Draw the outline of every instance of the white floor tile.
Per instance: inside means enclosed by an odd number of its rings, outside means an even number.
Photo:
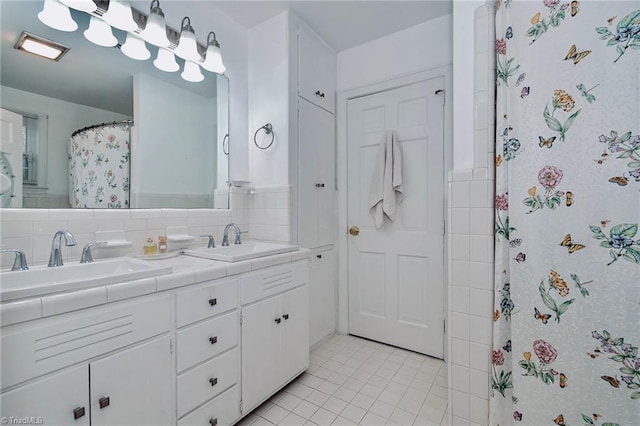
[[[348,404],[344,409],[340,415],[345,418],[351,421],[356,423],[360,422],[367,412],[368,411],[364,409],[352,404]]]
[[[334,383],[327,381],[326,381],[318,387],[317,390],[321,391],[329,395],[331,395],[340,388],[340,386]]]
[[[313,414],[317,411],[319,407],[307,401],[302,401],[292,412],[306,419],[310,419]]]
[[[384,390],[380,395],[378,398],[378,400],[385,402],[395,407],[397,405],[401,398],[401,396],[397,394],[393,393],[388,390]]]
[[[340,416],[339,415],[336,419],[332,424],[332,426],[357,426],[357,423],[354,422],[350,420]]]
[[[376,400],[372,398],[361,393],[359,393],[352,399],[351,404],[357,406],[366,410],[368,410],[375,401]]]
[[[277,405],[287,410],[287,411],[291,411],[303,400],[295,395],[289,393],[285,393],[282,398],[276,401]]]
[[[334,397],[330,397],[323,405],[322,408],[323,408],[336,414],[337,415],[341,413],[344,408],[348,405],[347,402],[344,401]]]
[[[309,420],[319,425],[330,425],[337,418],[337,414],[334,413],[323,408],[320,408]]]
[[[262,417],[274,424],[279,424],[289,413],[289,411],[277,405],[273,405],[268,411],[266,411]]]
[[[306,400],[318,406],[322,406],[329,398],[329,395],[326,394],[317,390],[315,390],[308,396],[307,396]]]
[[[360,424],[362,425],[373,426],[378,426],[385,425],[387,420],[386,418],[377,415],[371,412],[368,412],[364,417],[361,422]]]
[[[397,407],[392,414],[389,420],[388,424],[405,426],[406,425],[412,425],[416,417],[416,415],[408,412]]]
[[[379,400],[378,400],[370,407],[369,411],[382,417],[388,419],[391,415],[395,407],[394,406]]]
[[[307,420],[293,413],[289,413],[279,424],[279,425],[286,426],[301,426],[305,424]]]
[[[343,386],[333,393],[333,396],[344,401],[349,402],[356,396],[357,392],[347,388]]]

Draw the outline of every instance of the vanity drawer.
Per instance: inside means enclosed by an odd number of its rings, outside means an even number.
[[[177,422],[178,426],[209,426],[214,425],[221,426],[232,425],[235,420],[240,416],[239,409],[239,401],[240,399],[238,386],[234,386],[213,400]]]
[[[126,302],[93,308],[2,328],[0,366],[2,372],[1,387],[5,388],[76,363],[82,362],[153,336],[169,331],[170,327],[170,295],[154,295],[135,302]]]
[[[238,279],[220,280],[213,281],[197,286],[193,289],[181,291],[177,293],[177,327],[181,327],[203,319],[217,315],[238,307]]]
[[[309,266],[309,262],[305,260],[269,268],[246,274],[240,278],[241,294],[241,304],[246,304],[290,289],[304,284],[308,282]]]
[[[177,383],[177,403],[178,417],[182,416],[207,400],[215,396],[224,390],[237,383],[239,378],[239,358],[238,349],[234,349],[195,368],[185,373],[178,376]]]
[[[215,356],[237,345],[238,341],[238,312],[236,310],[232,312],[202,323],[177,331],[177,370],[180,372],[198,363]]]

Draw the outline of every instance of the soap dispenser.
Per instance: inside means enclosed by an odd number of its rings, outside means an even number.
[[[147,237],[146,243],[143,247],[144,254],[147,255],[153,255],[157,254],[157,252],[158,248],[154,241],[152,237],[148,236],[150,237]]]

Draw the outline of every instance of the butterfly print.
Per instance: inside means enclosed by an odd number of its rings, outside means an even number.
[[[542,314],[535,306],[534,308],[535,312],[534,314],[534,318],[540,320],[543,324],[547,324],[552,315],[550,314]]]
[[[520,74],[515,84],[516,87],[520,85],[524,80],[526,76],[526,73],[521,73],[523,74]]]
[[[541,136],[539,136],[539,146],[541,147],[545,147],[550,148],[552,147],[555,140],[556,140],[556,136],[552,136],[551,138],[547,139],[546,139]]]
[[[607,23],[609,26],[612,25],[613,21],[615,20],[617,16],[613,16],[607,19]]]
[[[571,235],[569,234],[568,233],[560,244],[560,246],[567,247],[568,249],[569,254],[571,254],[586,247],[585,245],[572,242]]]
[[[556,418],[555,420],[554,418],[554,423],[555,423],[560,426],[565,426],[565,422],[564,418],[562,414],[559,414]]]
[[[620,186],[626,186],[628,183],[628,179],[624,176],[617,176],[609,179],[609,182],[614,183]]]
[[[613,387],[618,388],[620,387],[620,383],[617,379],[616,377],[608,376],[601,376],[602,379],[606,381]]]
[[[575,0],[573,0],[571,3],[571,11],[570,13],[573,18],[579,11],[579,1]]]
[[[510,26],[506,29],[505,38],[507,39],[511,39],[513,36],[513,30],[511,26]]]
[[[520,263],[525,262],[526,258],[526,254],[521,252],[519,253],[518,253],[514,259],[516,262]]]
[[[565,203],[567,207],[571,206],[573,203],[573,194],[571,191],[567,191],[565,195],[566,199],[565,198]]]
[[[515,248],[521,245],[523,239],[517,238],[510,241],[509,242],[509,247],[511,248]]]
[[[522,88],[520,96],[522,100],[530,94],[530,87],[528,86],[526,86]]]
[[[562,373],[560,373],[559,378],[559,384],[560,388],[565,388],[567,385],[567,376]]]
[[[574,43],[571,47],[564,60],[573,60],[575,66],[576,65],[593,51],[590,50],[578,51],[575,44]]]

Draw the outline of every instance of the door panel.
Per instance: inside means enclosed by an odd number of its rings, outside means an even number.
[[[23,116],[1,108],[0,117],[0,152],[3,158],[0,158],[0,181],[2,188],[0,196],[0,207],[12,207],[10,208],[22,207],[23,165],[23,159],[22,152],[23,148],[22,131]],[[9,164],[3,164],[6,160]]]
[[[444,86],[444,78],[439,77],[348,101],[348,136],[348,226],[359,226],[360,235],[348,237],[349,287],[349,325],[350,333],[439,357],[444,355],[443,325],[444,178],[443,111],[442,99],[434,93]],[[369,209],[369,194],[375,161],[386,130],[395,130],[402,155],[404,200],[399,206],[399,213],[393,223],[385,219],[384,227],[376,231]]]
[[[281,360],[283,367],[281,379],[281,385],[289,380],[309,366],[309,299],[308,286],[304,285],[285,293],[281,297],[282,327]]]
[[[314,345],[327,336],[334,332],[336,328],[336,289],[335,266],[335,250],[331,249],[312,253],[310,260],[311,260],[309,282],[309,299],[308,301],[310,317],[310,345]]]

